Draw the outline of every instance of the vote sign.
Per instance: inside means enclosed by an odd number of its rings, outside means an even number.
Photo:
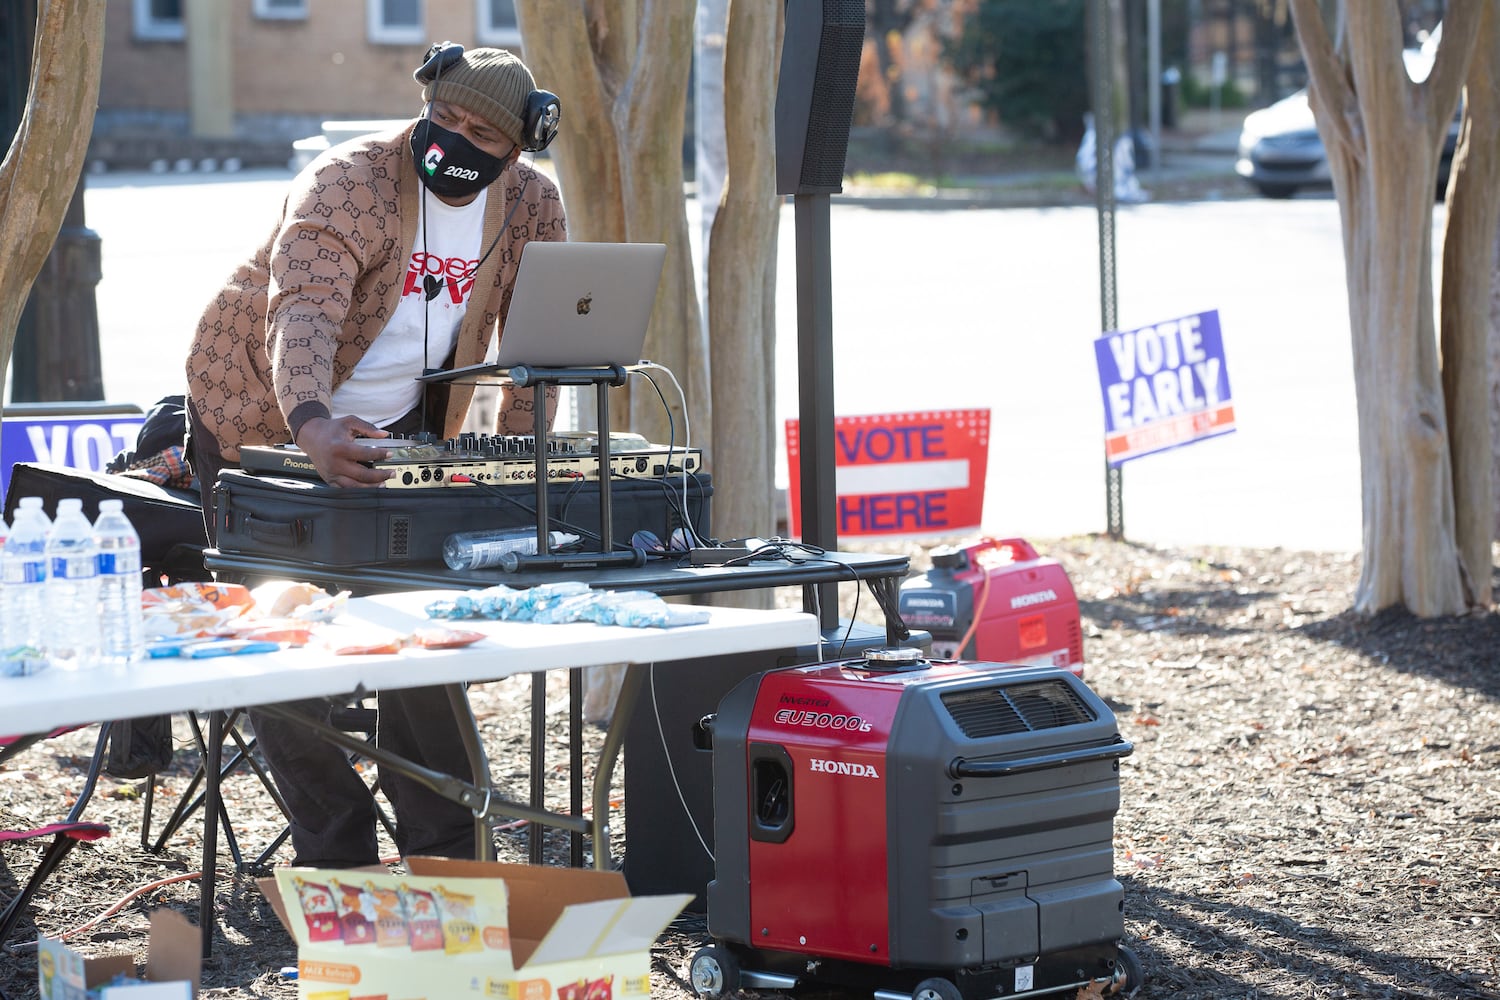
[[[989,409],[977,409],[836,417],[834,431],[837,531],[839,537],[949,534],[972,530],[981,524],[988,453]],[[801,536],[800,440],[798,420],[786,421],[786,438],[789,467],[789,519],[791,534]]]
[[[1235,431],[1235,419],[1218,313],[1212,310],[1132,330],[1107,332],[1094,342],[1104,406],[1106,458],[1111,465]]]
[[[144,420],[141,414],[120,413],[48,417],[6,417],[0,424],[0,497],[8,487],[12,464],[22,462],[58,465],[101,473],[118,452],[134,445]]]

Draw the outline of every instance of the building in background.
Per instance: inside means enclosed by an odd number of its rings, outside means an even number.
[[[397,119],[418,113],[421,96],[411,74],[432,42],[449,39],[468,45],[491,45],[518,50],[521,42],[514,0],[108,0],[100,93],[90,160],[101,167],[128,168],[160,163],[237,161],[245,165],[288,163],[293,140],[319,133],[325,119]]]

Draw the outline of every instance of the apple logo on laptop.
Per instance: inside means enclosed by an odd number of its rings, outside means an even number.
[[[585,295],[578,300],[576,308],[579,315],[588,315],[591,308],[592,295]]]

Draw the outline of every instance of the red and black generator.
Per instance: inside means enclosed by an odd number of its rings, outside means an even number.
[[[1113,820],[1119,805],[1119,760],[1132,752],[1107,705],[1068,670],[976,662],[925,660],[916,648],[878,648],[856,659],[782,668],[748,678],[729,692],[706,724],[713,750],[715,874],[707,893],[708,931],[714,942],[693,956],[690,979],[698,995],[713,1000],[737,989],[859,988],[871,990],[878,1000],[980,1000],[1089,988],[1110,992],[1140,984],[1140,963],[1121,943],[1124,892],[1113,871]]]
[[[1029,664],[1059,667],[1083,677],[1083,652],[1079,603],[1064,568],[1055,560],[1041,556],[1024,538],[986,539],[965,547],[940,547],[931,552],[932,567],[926,574],[901,583],[898,611],[908,626],[929,630],[933,638],[933,656],[1013,664]]]

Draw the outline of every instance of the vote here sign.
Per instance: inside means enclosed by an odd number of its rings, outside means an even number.
[[[1214,310],[1131,330],[1108,332],[1094,342],[1104,406],[1106,457],[1111,465],[1234,431],[1235,420],[1218,314]]]
[[[836,417],[834,435],[837,529],[839,537],[944,534],[976,529],[981,522],[988,451],[989,409],[975,409]],[[786,438],[789,467],[789,519],[791,534],[801,536],[800,442],[798,420],[786,421]]]

